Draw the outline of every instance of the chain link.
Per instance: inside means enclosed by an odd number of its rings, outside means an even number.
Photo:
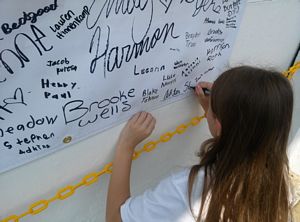
[[[70,185],[67,186],[59,190],[57,191],[59,192],[57,192],[55,197],[60,200],[63,200],[69,197],[74,194],[75,190],[74,186]]]
[[[283,72],[283,75],[290,80],[291,80],[293,76],[297,71],[299,68],[300,70],[300,61],[299,61],[294,64],[296,65],[293,65],[293,66],[289,68],[289,70]]]
[[[146,152],[150,152],[156,148],[158,143],[159,142],[153,141],[151,142],[149,142],[144,145],[143,150]]]
[[[2,222],[18,222],[19,220],[19,216],[15,215],[12,215],[2,220]]]
[[[49,202],[48,200],[40,200],[30,205],[29,208],[28,212],[33,215],[35,215],[43,211],[48,208]]]
[[[88,186],[98,181],[99,177],[98,173],[97,172],[93,172],[88,174],[82,179],[82,182],[84,182],[84,185],[87,186]]]
[[[89,186],[93,184],[99,180],[99,177],[105,174],[111,174],[113,169],[113,164],[110,162],[104,166],[102,170],[98,172],[92,172],[84,176],[81,181],[77,184],[73,185],[68,185],[65,187],[58,190],[55,196],[47,200],[40,200],[30,205],[28,211],[25,212],[19,215],[12,215],[2,220],[1,222],[18,222],[24,217],[30,215],[35,215],[40,213],[48,208],[49,204],[58,200],[64,200],[70,197],[75,194],[76,189],[83,186]],[[193,118],[188,123],[177,126],[176,130],[172,132],[168,132],[160,136],[160,139],[157,141],[151,141],[145,144],[140,150],[136,150],[133,155],[131,159],[135,160],[139,158],[143,152],[150,152],[157,148],[158,143],[165,143],[171,140],[175,134],[181,134],[185,133],[189,126],[197,126],[206,116],[197,116]],[[283,72],[283,75],[290,80],[296,72],[300,67],[300,60],[292,67],[287,71]]]

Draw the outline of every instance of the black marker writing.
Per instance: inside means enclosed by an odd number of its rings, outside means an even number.
[[[142,99],[141,103],[147,103],[151,101],[155,100],[159,98],[158,89],[154,88],[150,89],[144,89],[142,93]]]
[[[208,68],[206,71],[199,74],[197,74],[199,75],[195,77],[195,82],[198,83],[201,79],[202,77],[215,69],[214,65],[213,67]]]
[[[73,20],[69,22],[67,26],[63,27],[64,22],[60,22],[61,26],[59,24],[55,24],[55,28],[54,28],[50,26],[51,30],[56,33],[56,37],[60,39],[62,39],[69,33],[73,30],[75,30],[83,21],[87,16],[89,14],[88,7],[86,6],[84,6],[82,11],[80,15],[76,16]],[[60,32],[59,30],[62,28],[63,28]],[[71,19],[72,17],[68,18]],[[70,13],[70,10],[69,11]]]
[[[0,111],[3,111],[10,114],[14,113],[8,108],[11,107],[17,104],[21,104],[26,106],[27,105],[24,101],[24,98],[23,93],[21,88],[17,88],[14,93],[13,97],[7,98],[3,100],[4,105],[0,105]],[[1,116],[0,115],[0,120],[5,120],[5,118]]]
[[[5,141],[3,144],[5,148],[10,149],[14,148],[13,147],[10,143],[9,141]]]
[[[195,10],[192,16],[194,17],[198,15],[201,11],[206,12],[209,10],[210,10],[215,13],[219,14],[221,10],[221,5],[216,3],[215,0],[181,0],[180,3],[184,2],[189,4],[194,3],[195,3]]]
[[[34,152],[34,151],[38,151],[44,149],[49,149],[50,147],[50,145],[48,144],[41,144],[43,145],[38,144],[33,146],[28,146],[26,151],[25,149],[25,151],[21,149],[19,150],[19,154],[22,155],[28,153],[28,154]]]
[[[165,11],[165,13],[167,13],[171,5],[172,1],[173,0],[159,0],[162,5],[166,8]]]
[[[163,81],[161,85],[161,88],[165,88],[163,87],[168,86],[172,84],[176,83],[176,74],[165,74],[167,75],[163,75]]]
[[[14,30],[18,29],[22,26],[26,24],[27,22],[28,21],[32,23],[36,23],[38,17],[44,15],[42,14],[47,13],[51,11],[55,11],[56,10],[58,6],[57,4],[57,0],[54,0],[54,3],[44,7],[43,9],[38,9],[37,12],[32,12],[26,13],[28,12],[23,12],[23,16],[18,19],[18,22],[13,23],[10,25],[7,23],[3,23],[1,26],[1,28],[4,34],[9,34]]]
[[[167,89],[167,91],[166,91],[163,99],[164,101],[180,95],[181,93],[179,89],[175,88],[171,89]]]
[[[53,50],[53,46],[48,47],[47,48],[42,40],[47,37],[46,36],[40,29],[33,25],[31,25],[31,30],[34,37],[30,37],[30,36],[24,33],[20,33],[15,36],[14,41],[14,45],[15,51],[11,49],[5,49],[1,51],[0,52],[0,61],[8,73],[13,74],[14,74],[14,72],[10,65],[6,62],[6,56],[12,57],[12,56],[20,63],[20,67],[23,68],[25,67],[25,62],[30,62],[30,61],[29,57],[25,54],[21,48],[22,44],[24,48],[25,42],[26,40],[27,46],[27,47],[31,46],[35,48],[39,55],[42,56],[44,51],[45,52]],[[21,39],[23,41],[20,43]]]
[[[142,13],[146,8],[148,6],[149,0],[131,0],[123,1],[125,0],[120,1],[112,0],[99,1],[93,0],[93,1],[89,8],[89,12],[91,16],[88,16],[87,20],[86,21],[86,25],[88,29],[92,29],[95,27],[106,7],[105,15],[106,19],[110,17],[111,13],[114,13],[114,15],[118,15],[120,13],[124,15],[126,14],[131,15],[134,11],[138,10]],[[102,7],[98,5],[95,5],[95,3],[99,3],[101,4],[103,3]],[[150,10],[153,10],[153,0],[150,0],[151,2],[152,9]],[[92,22],[90,17],[94,18],[97,18],[93,21]]]
[[[139,42],[137,43],[135,42],[131,45],[126,45],[121,47],[119,46],[115,46],[110,48],[110,26],[107,27],[107,35],[105,40],[106,46],[103,52],[98,53],[100,48],[99,46],[102,39],[102,31],[100,27],[97,27],[92,39],[90,47],[90,54],[95,44],[95,38],[97,38],[96,50],[96,54],[94,58],[91,63],[90,68],[92,74],[95,70],[97,61],[103,57],[104,77],[106,77],[106,71],[111,72],[115,69],[119,69],[122,65],[123,62],[129,62],[133,58],[137,58],[145,53],[147,53],[156,46],[158,42],[165,43],[168,38],[175,39],[180,36],[174,34],[174,28],[175,24],[173,23],[169,24],[167,23],[161,28],[157,28],[151,37],[147,37]]]
[[[110,0],[100,1],[96,2],[104,5],[95,5],[96,0],[94,0],[88,10],[89,13],[86,20],[86,27],[89,29],[93,29],[97,24],[106,6],[105,17],[107,19],[111,16],[120,14],[123,15],[130,15],[135,12],[134,18],[138,20],[146,21],[145,25],[146,29],[143,33],[139,27],[138,35],[142,35],[142,39],[144,39],[148,33],[149,29],[150,29],[153,17],[153,0],[127,0],[127,2],[123,0],[121,1]],[[136,42],[134,39],[134,21],[133,19],[132,32],[132,38],[134,42]],[[142,17],[143,18],[138,18],[138,11]],[[98,25],[101,29],[100,25],[105,26],[102,21],[102,23]],[[144,11],[148,10],[148,14]],[[93,21],[92,18],[97,18]],[[95,32],[96,34],[96,29]]]
[[[136,65],[134,65],[134,75],[142,75],[146,74],[150,73],[149,74],[157,72],[160,72],[165,70],[165,65],[157,66],[153,67],[141,68],[139,71],[136,67]]]
[[[24,122],[22,123],[20,123],[14,126],[9,126],[5,128],[0,128],[0,137],[5,137],[8,133],[8,135],[12,134],[11,135],[19,133],[19,131],[21,132],[34,129],[39,126],[46,125],[46,126],[51,125],[55,125],[53,124],[57,121],[58,115],[57,115],[50,117],[47,116],[41,117],[38,118],[31,115],[29,115],[29,120],[24,120]]]
[[[68,12],[64,14],[63,13],[60,17],[60,20],[54,25],[52,26],[54,27],[50,26],[49,26],[52,31],[55,32],[59,31],[63,25],[75,15],[75,14],[72,10],[68,10]]]
[[[92,53],[94,46],[95,42],[95,38],[97,38],[96,41],[96,51],[94,59],[93,58],[90,64],[90,73],[94,73],[94,72],[96,68],[98,59],[104,57],[104,78],[106,78],[106,56],[109,44],[109,38],[106,39],[105,48],[104,52],[100,55],[99,56],[99,51],[101,39],[101,33],[102,31],[100,27],[101,26],[97,26],[94,33],[90,44],[89,53]],[[110,36],[110,28],[111,27],[107,26],[108,36]]]
[[[82,100],[74,100],[67,103],[62,107],[65,123],[66,125],[76,121],[79,127],[83,127],[93,123],[101,119],[108,119],[117,114],[120,113],[129,111],[131,108],[129,101],[130,99],[135,97],[135,90],[133,88],[127,91],[119,91],[118,95],[117,95],[97,101],[92,102],[87,104]]]
[[[53,60],[48,60],[46,66],[53,67],[51,66],[63,65],[67,64],[67,66],[70,62],[66,57],[63,59],[59,59],[52,61]]]
[[[200,65],[200,60],[198,57],[186,67],[184,68],[186,69],[182,70],[182,76],[187,77]]]
[[[24,144],[31,144],[41,140],[49,140],[49,139],[54,137],[54,133],[53,132],[48,134],[44,133],[39,135],[35,134],[31,134],[29,137],[25,137],[21,139],[19,138],[17,138],[16,144],[20,145],[20,146]]]

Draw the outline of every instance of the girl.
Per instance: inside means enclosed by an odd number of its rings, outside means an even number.
[[[200,163],[190,169],[186,169],[164,180],[153,190],[146,191],[143,195],[136,197],[130,197],[130,171],[134,147],[151,134],[155,125],[155,120],[149,113],[143,112],[134,115],[129,121],[121,133],[117,145],[108,193],[106,218],[107,222],[146,222],[151,221],[160,222],[219,222],[286,222],[290,220],[289,209],[289,190],[287,178],[288,172],[287,145],[293,109],[293,95],[290,82],[279,73],[245,66],[229,69],[218,77],[214,84],[206,83],[199,83],[196,88],[196,94],[206,114],[209,128],[213,138],[204,142],[199,153]],[[205,96],[201,88],[211,88],[211,96]]]

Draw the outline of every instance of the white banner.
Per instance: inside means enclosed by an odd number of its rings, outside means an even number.
[[[190,86],[194,86],[198,81],[212,81],[225,69],[235,39],[245,3],[239,0],[88,0],[81,1],[60,0],[0,0],[0,165],[0,173],[60,149],[117,124],[127,119],[137,111],[153,109],[181,99],[191,94]]]

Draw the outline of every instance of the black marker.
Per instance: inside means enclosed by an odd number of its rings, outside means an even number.
[[[207,88],[202,88],[203,91],[205,96],[209,96],[211,93],[211,91]],[[193,89],[195,92],[195,88],[197,87],[193,86],[189,86],[189,88]]]

